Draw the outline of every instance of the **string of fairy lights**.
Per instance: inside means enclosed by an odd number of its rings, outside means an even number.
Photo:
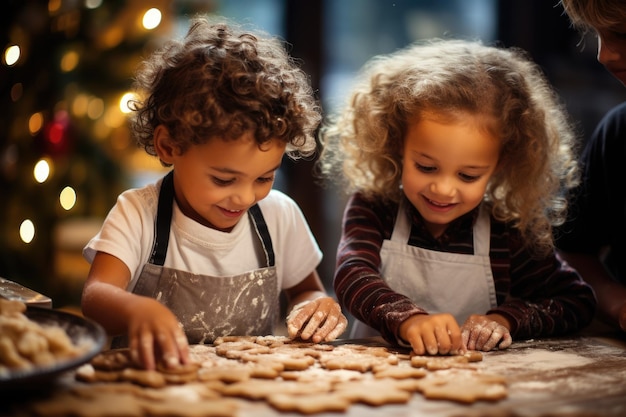
[[[108,100],[90,93],[78,92],[72,95],[71,102],[60,105],[53,112],[50,120],[46,120],[46,111],[37,111],[27,117],[27,131],[33,137],[42,134],[50,149],[63,146],[70,117],[79,118],[87,118],[95,123],[93,132],[94,140],[104,139],[111,130],[125,124],[126,116],[130,111],[128,104],[135,96],[132,92],[127,91],[119,94],[116,102],[112,103]],[[27,59],[29,48],[17,41],[4,46],[2,57],[2,64],[9,69],[19,70],[20,64]],[[39,184],[47,183],[55,174],[55,157],[44,155],[35,162],[32,168],[33,179]],[[82,196],[72,185],[63,185],[58,191],[58,204],[61,209],[68,212],[73,211]],[[159,8],[151,7],[137,10],[143,31],[152,31],[162,23],[162,13]],[[70,73],[80,64],[81,52],[69,46],[58,59],[57,65],[60,73]],[[24,217],[15,232],[24,244],[30,244],[37,234],[38,225],[33,218]],[[20,81],[10,86],[9,94],[12,102],[18,102],[29,86]],[[61,0],[51,0],[48,4],[48,12],[53,15],[61,5]],[[102,0],[86,0],[83,5],[88,9],[96,9],[102,5]]]

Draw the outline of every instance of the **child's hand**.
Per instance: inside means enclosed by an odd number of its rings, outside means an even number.
[[[347,319],[342,313],[339,305],[335,300],[330,297],[321,297],[316,299],[302,302],[293,307],[287,318],[287,326],[289,337],[294,338],[298,336],[304,340],[310,339],[316,343],[324,341],[331,341],[335,339],[344,332],[347,326]]]
[[[400,337],[410,344],[415,354],[420,355],[428,354],[432,355],[463,354],[466,349],[462,341],[461,332],[457,323],[453,316],[449,314],[434,314],[432,315],[420,314],[411,317],[403,322],[400,327]]]
[[[509,327],[504,325],[507,321],[503,317],[496,315],[471,315],[462,326],[462,335],[464,344],[471,350],[475,350],[490,351],[496,347],[504,349],[510,346],[512,342]]]
[[[174,314],[166,307],[156,300],[148,298],[142,298],[142,302],[133,308],[133,314],[129,323],[128,330],[129,346],[132,358],[139,365],[147,369],[155,369],[157,361],[167,367],[175,367],[181,364],[189,363],[189,350],[187,338]]]

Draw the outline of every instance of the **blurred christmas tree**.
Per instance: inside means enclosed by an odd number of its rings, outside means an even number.
[[[129,91],[135,66],[153,48],[159,46],[164,36],[170,37],[173,22],[171,1],[51,0],[10,0],[4,3],[0,22],[2,57],[0,68],[0,180],[3,196],[0,211],[0,276],[16,281],[52,297],[55,306],[76,302],[88,265],[80,256],[80,249],[106,215],[120,192],[129,186],[128,172],[137,168],[137,151],[127,128],[123,96]],[[75,277],[68,280],[66,275],[80,275],[79,283]]]

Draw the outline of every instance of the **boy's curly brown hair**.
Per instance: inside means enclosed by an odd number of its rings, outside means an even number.
[[[184,153],[191,145],[205,143],[214,138],[225,140],[237,140],[245,133],[252,132],[259,146],[271,140],[280,140],[287,144],[286,153],[294,159],[312,155],[316,150],[315,132],[321,120],[321,112],[307,76],[288,53],[284,42],[257,30],[248,30],[230,21],[212,23],[204,18],[194,18],[183,41],[171,40],[144,61],[136,74],[134,85],[140,98],[130,104],[134,114],[131,120],[131,129],[138,143],[148,154],[156,156],[153,140],[154,129],[160,125],[166,127],[175,145]]]

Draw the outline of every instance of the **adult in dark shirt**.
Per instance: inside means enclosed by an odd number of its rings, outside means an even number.
[[[563,258],[580,273],[596,292],[599,317],[626,332],[626,177],[624,168],[626,163],[626,103],[622,103],[605,115],[589,139],[581,157],[582,181],[579,189],[574,192],[568,222],[556,232],[557,245]],[[616,78],[626,86],[626,3],[622,0],[562,0],[561,3],[574,26],[583,32],[592,31],[597,35],[598,43],[597,59]]]

